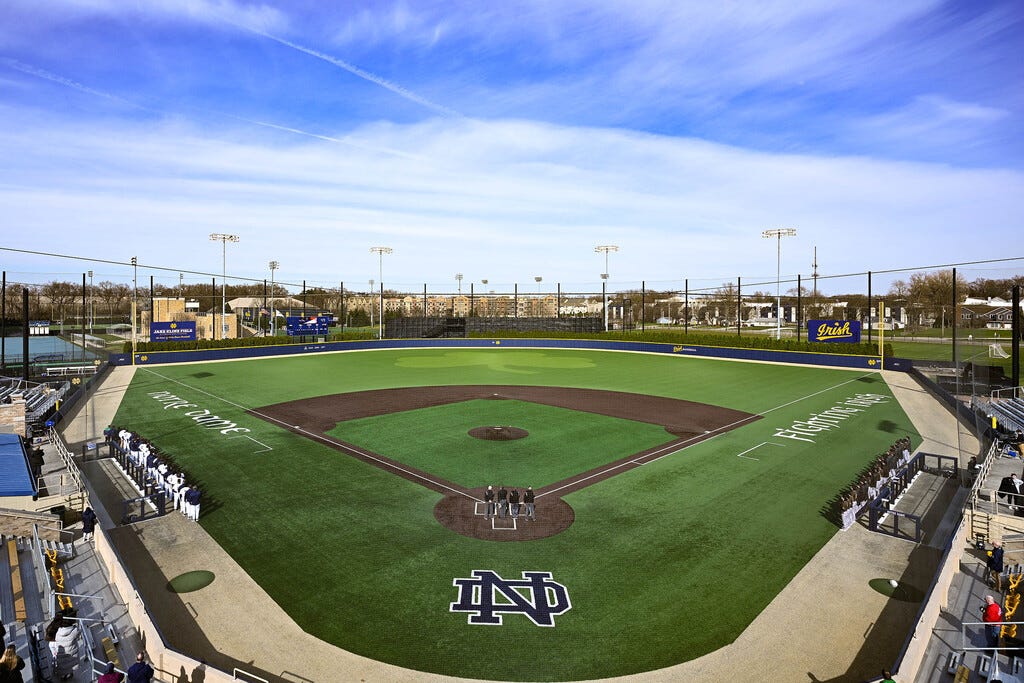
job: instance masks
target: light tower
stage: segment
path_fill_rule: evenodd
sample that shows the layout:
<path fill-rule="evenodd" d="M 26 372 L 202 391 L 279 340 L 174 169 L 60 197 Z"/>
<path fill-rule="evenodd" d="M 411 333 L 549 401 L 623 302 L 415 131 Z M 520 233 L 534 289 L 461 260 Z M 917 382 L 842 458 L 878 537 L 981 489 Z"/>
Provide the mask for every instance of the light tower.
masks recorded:
<path fill-rule="evenodd" d="M 276 308 L 274 303 L 275 295 L 274 275 L 276 270 L 280 268 L 280 263 L 275 260 L 269 261 L 269 267 L 271 274 L 271 283 L 270 318 L 271 336 L 276 336 Z"/>
<path fill-rule="evenodd" d="M 240 239 L 237 235 L 222 233 L 211 233 L 209 237 L 211 241 L 222 241 L 222 316 L 221 321 L 222 327 L 221 339 L 226 338 L 228 329 L 226 318 L 226 244 L 229 242 L 237 243 Z"/>
<path fill-rule="evenodd" d="M 777 242 L 777 307 L 776 311 L 777 325 L 777 339 L 781 339 L 781 319 L 782 317 L 780 284 L 781 280 L 781 237 L 786 236 L 795 236 L 797 233 L 796 229 L 789 228 L 763 230 L 762 235 L 763 238 L 776 238 Z"/>
<path fill-rule="evenodd" d="M 382 259 L 384 254 L 389 254 L 393 253 L 393 249 L 386 246 L 376 246 L 370 248 L 370 252 L 378 254 L 379 264 L 379 282 L 381 287 L 379 309 L 379 334 L 378 338 L 383 339 L 383 321 L 384 313 L 383 290 Z"/>
<path fill-rule="evenodd" d="M 131 264 L 133 268 L 133 282 L 132 315 L 132 336 L 131 343 L 132 341 L 133 364 L 134 365 L 137 346 L 136 319 L 137 309 L 137 266 L 138 260 L 136 256 L 131 256 Z"/>
<path fill-rule="evenodd" d="M 620 248 L 616 245 L 599 245 L 595 247 L 595 252 L 600 253 L 604 253 L 605 257 L 605 266 L 604 271 L 600 274 L 601 279 L 605 281 L 603 284 L 603 296 L 604 328 L 606 332 L 608 328 L 607 281 L 609 277 L 608 256 L 610 252 L 617 252 Z"/>

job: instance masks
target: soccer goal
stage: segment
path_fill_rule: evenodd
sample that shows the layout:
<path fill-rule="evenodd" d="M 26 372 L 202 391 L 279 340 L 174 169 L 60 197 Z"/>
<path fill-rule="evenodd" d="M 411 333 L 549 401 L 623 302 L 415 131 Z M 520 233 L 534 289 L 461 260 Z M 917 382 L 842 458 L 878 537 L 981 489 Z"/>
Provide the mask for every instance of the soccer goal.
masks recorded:
<path fill-rule="evenodd" d="M 1005 351 L 1001 345 L 997 343 L 989 344 L 989 351 L 988 356 L 991 358 L 1008 358 L 1009 354 Z"/>

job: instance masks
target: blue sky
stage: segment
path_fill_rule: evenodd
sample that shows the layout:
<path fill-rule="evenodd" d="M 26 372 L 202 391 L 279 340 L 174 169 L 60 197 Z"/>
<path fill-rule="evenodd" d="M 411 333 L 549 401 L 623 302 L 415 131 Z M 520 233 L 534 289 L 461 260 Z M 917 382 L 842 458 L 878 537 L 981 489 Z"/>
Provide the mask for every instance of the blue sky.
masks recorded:
<path fill-rule="evenodd" d="M 456 271 L 468 282 L 533 283 L 535 275 L 568 287 L 596 286 L 605 264 L 595 245 L 619 245 L 609 262 L 612 286 L 680 287 L 683 278 L 705 283 L 775 278 L 776 244 L 761 237 L 762 229 L 793 226 L 799 233 L 783 242 L 782 275 L 810 274 L 814 246 L 822 275 L 1024 255 L 1021 227 L 1024 205 L 1024 6 L 1017 2 L 692 2 L 666 1 L 352 2 L 204 0 L 6 0 L 0 7 L 0 246 L 127 261 L 204 272 L 221 272 L 221 250 L 208 233 L 239 234 L 227 253 L 229 274 L 263 279 L 271 258 L 280 261 L 279 280 L 358 288 L 379 274 L 371 246 L 393 247 L 384 262 L 384 282 L 412 289 L 453 287 Z M 125 276 L 125 268 L 4 253 L 0 262 L 12 274 L 80 273 L 91 266 L 109 280 Z"/>

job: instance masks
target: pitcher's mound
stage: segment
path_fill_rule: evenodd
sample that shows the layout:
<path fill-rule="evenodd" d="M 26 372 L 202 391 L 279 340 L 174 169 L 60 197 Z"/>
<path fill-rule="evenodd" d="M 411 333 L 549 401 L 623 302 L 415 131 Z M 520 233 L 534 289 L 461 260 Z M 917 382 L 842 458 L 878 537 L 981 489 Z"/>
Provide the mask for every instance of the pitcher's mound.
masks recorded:
<path fill-rule="evenodd" d="M 528 432 L 521 428 L 510 426 L 483 426 L 473 428 L 468 431 L 469 435 L 475 438 L 486 440 L 506 441 L 520 439 L 528 436 Z"/>

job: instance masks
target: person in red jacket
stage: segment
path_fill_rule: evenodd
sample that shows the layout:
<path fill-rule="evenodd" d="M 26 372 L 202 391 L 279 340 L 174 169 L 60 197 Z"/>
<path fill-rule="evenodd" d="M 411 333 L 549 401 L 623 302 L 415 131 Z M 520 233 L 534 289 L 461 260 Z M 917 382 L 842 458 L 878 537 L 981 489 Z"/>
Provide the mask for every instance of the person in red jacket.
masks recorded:
<path fill-rule="evenodd" d="M 98 679 L 97 683 L 121 683 L 124 679 L 124 674 L 121 673 L 115 670 L 115 666 L 112 662 L 108 662 L 103 673 Z"/>
<path fill-rule="evenodd" d="M 985 630 L 987 645 L 988 648 L 998 648 L 1001 628 L 1001 624 L 1003 619 L 1002 610 L 999 604 L 995 600 L 992 595 L 986 595 L 983 609 L 983 620 L 985 623 Z"/>

